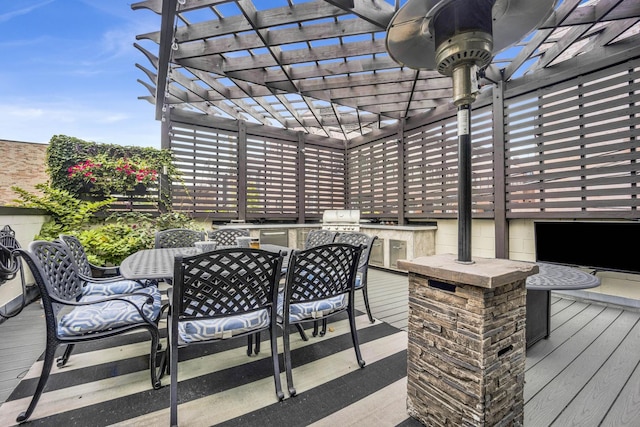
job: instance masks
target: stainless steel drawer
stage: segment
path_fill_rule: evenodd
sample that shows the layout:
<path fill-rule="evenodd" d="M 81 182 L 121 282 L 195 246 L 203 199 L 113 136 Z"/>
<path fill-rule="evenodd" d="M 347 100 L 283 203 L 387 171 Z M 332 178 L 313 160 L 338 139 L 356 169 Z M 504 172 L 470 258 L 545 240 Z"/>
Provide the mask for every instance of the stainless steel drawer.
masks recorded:
<path fill-rule="evenodd" d="M 384 267 L 384 239 L 379 239 L 379 238 L 374 241 L 370 254 L 369 263 L 370 265 Z"/>

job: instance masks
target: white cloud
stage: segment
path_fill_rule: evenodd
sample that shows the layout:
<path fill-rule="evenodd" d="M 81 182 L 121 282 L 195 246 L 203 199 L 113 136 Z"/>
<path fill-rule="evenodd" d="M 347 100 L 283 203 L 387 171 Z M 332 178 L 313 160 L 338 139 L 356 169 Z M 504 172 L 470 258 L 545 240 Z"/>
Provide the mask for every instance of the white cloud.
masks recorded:
<path fill-rule="evenodd" d="M 0 15 L 0 22 L 6 22 L 18 16 L 25 15 L 39 8 L 47 5 L 53 2 L 55 0 L 47 0 L 19 9 L 1 14 Z M 11 2 L 6 2 L 15 5 L 24 5 L 25 2 L 18 2 L 15 1 Z"/>

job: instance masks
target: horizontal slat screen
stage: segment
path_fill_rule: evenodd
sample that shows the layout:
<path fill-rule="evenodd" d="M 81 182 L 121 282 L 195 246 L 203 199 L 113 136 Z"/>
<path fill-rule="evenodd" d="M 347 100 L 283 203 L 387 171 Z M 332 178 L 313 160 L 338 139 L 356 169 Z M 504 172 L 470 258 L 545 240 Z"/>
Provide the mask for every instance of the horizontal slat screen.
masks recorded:
<path fill-rule="evenodd" d="M 339 209 L 345 209 L 345 152 L 341 150 L 334 150 L 322 147 L 307 145 L 304 150 L 304 162 L 303 171 L 304 175 L 305 213 L 307 218 L 320 219 L 324 210 Z"/>
<path fill-rule="evenodd" d="M 415 219 L 456 217 L 458 201 L 458 141 L 456 116 L 412 129 L 405 129 L 404 187 L 405 217 Z M 472 154 L 472 208 L 474 217 L 492 217 L 494 209 L 493 164 L 493 121 L 490 107 L 472 110 L 471 120 Z"/>
<path fill-rule="evenodd" d="M 639 62 L 614 67 L 506 100 L 505 111 L 507 214 L 510 218 L 533 218 L 540 217 L 569 218 L 591 217 L 638 218 L 638 151 L 640 130 L 637 125 L 640 112 L 640 75 Z"/>
<path fill-rule="evenodd" d="M 208 217 L 216 221 L 240 218 L 238 183 L 240 179 L 246 181 L 246 220 L 297 220 L 300 216 L 300 185 L 304 185 L 305 215 L 308 219 L 319 219 L 325 209 L 345 209 L 345 154 L 343 150 L 306 144 L 304 148 L 304 166 L 300 172 L 300 151 L 297 138 L 282 139 L 246 133 L 246 141 L 239 141 L 240 132 L 211 128 L 199 125 L 172 122 L 170 142 L 175 164 L 181 173 L 181 182 L 174 182 L 172 186 L 173 209 L 199 217 Z M 246 176 L 239 176 L 241 158 L 246 159 Z M 239 153 L 239 146 L 246 146 L 246 153 Z"/>
<path fill-rule="evenodd" d="M 270 218 L 278 217 L 297 218 L 298 214 L 298 151 L 297 142 L 292 142 L 252 136 L 247 136 L 247 151 L 247 219 Z"/>
<path fill-rule="evenodd" d="M 236 219 L 238 215 L 238 133 L 225 130 L 219 130 L 198 126 L 173 123 L 171 133 L 171 147 L 174 157 L 174 163 L 182 174 L 182 183 L 173 182 L 172 191 L 173 206 L 175 210 L 188 212 L 195 216 L 210 216 L 214 219 Z"/>
<path fill-rule="evenodd" d="M 349 197 L 349 209 L 360 209 L 361 216 L 373 218 L 386 218 L 397 217 L 400 195 L 399 180 L 401 176 L 399 169 L 398 155 L 398 138 L 391 137 L 364 145 L 351 150 L 348 155 L 347 170 Z"/>

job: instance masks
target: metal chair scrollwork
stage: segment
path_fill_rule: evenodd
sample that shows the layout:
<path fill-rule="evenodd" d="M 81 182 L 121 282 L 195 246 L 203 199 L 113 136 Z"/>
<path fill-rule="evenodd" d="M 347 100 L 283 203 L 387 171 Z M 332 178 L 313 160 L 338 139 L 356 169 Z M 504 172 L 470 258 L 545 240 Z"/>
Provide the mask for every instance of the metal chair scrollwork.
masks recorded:
<path fill-rule="evenodd" d="M 195 246 L 195 242 L 204 240 L 205 236 L 205 231 L 200 231 L 188 229 L 169 229 L 167 230 L 158 231 L 155 236 L 155 248 L 166 248 L 189 247 Z"/>
<path fill-rule="evenodd" d="M 236 246 L 236 237 L 247 237 L 250 235 L 249 231 L 245 229 L 229 228 L 223 228 L 215 230 L 208 232 L 208 240 L 216 241 L 219 246 Z"/>

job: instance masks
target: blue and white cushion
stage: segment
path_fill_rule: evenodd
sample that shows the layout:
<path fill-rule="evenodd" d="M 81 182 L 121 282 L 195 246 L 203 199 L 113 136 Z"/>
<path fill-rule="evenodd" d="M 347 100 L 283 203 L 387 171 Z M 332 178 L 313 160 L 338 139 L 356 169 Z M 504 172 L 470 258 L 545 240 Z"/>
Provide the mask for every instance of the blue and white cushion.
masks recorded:
<path fill-rule="evenodd" d="M 58 335 L 62 337 L 75 336 L 117 328 L 131 324 L 143 322 L 142 317 L 132 304 L 119 300 L 115 300 L 84 306 L 78 306 L 62 317 L 58 325 Z M 155 287 L 149 287 L 135 291 L 143 295 L 124 296 L 123 298 L 142 308 L 143 313 L 150 319 L 155 321 L 160 313 L 161 305 L 161 298 L 160 291 Z M 80 301 L 87 302 L 104 298 L 100 295 L 83 296 Z M 147 304 L 148 296 L 153 297 L 153 304 Z"/>
<path fill-rule="evenodd" d="M 363 286 L 362 275 L 363 274 L 359 273 L 356 275 L 355 286 L 354 284 L 354 289 L 359 289 Z"/>
<path fill-rule="evenodd" d="M 178 329 L 179 338 L 182 343 L 188 343 L 218 339 L 226 339 L 240 334 L 263 329 L 268 327 L 270 323 L 269 309 L 262 309 L 257 311 L 216 319 L 188 320 L 179 322 Z"/>
<path fill-rule="evenodd" d="M 119 280 L 121 281 L 107 282 L 92 282 L 88 281 L 84 284 L 82 295 L 87 296 L 93 295 L 108 296 L 128 293 L 132 293 L 144 288 L 145 286 L 139 282 L 131 280 Z"/>
<path fill-rule="evenodd" d="M 289 305 L 289 321 L 292 323 L 324 317 L 332 313 L 343 309 L 347 307 L 347 297 L 345 293 L 337 296 L 331 297 L 317 301 L 301 303 L 294 303 Z M 284 296 L 282 292 L 278 296 L 278 301 L 277 312 L 280 319 L 283 319 L 284 301 Z"/>

